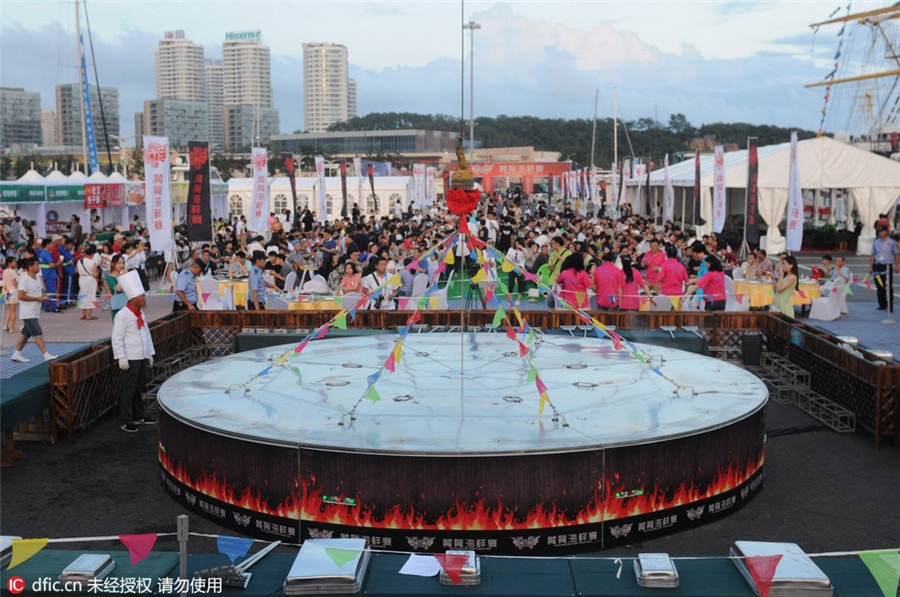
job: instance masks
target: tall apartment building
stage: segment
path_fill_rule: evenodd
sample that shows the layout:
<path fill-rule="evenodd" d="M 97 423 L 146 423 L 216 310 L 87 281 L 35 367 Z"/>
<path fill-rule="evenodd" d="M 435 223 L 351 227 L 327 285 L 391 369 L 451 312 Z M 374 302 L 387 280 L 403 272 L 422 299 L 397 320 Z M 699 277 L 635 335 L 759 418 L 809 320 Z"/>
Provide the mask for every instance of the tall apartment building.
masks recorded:
<path fill-rule="evenodd" d="M 69 146 L 82 146 L 82 127 L 81 86 L 78 82 L 56 86 L 57 132 L 59 144 Z M 106 131 L 109 135 L 120 136 L 119 111 L 119 93 L 117 88 L 109 87 L 97 87 L 89 84 L 89 97 L 98 147 L 103 145 L 104 123 L 101 118 L 100 99 L 103 104 L 103 117 L 105 117 Z"/>
<path fill-rule="evenodd" d="M 320 43 L 304 43 L 303 48 L 304 70 L 303 76 L 304 88 L 304 121 L 306 132 L 311 133 L 325 132 L 329 126 L 356 116 L 356 84 L 348 75 L 348 53 L 346 47 L 338 44 Z"/>
<path fill-rule="evenodd" d="M 218 149 L 224 148 L 224 96 L 223 61 L 207 59 L 205 63 L 205 81 L 206 101 L 208 113 L 208 136 L 211 147 Z"/>
<path fill-rule="evenodd" d="M 174 99 L 157 99 L 146 101 L 144 111 L 143 134 L 167 137 L 172 148 L 187 149 L 189 141 L 208 141 L 208 121 L 207 106 L 205 102 L 185 101 Z"/>
<path fill-rule="evenodd" d="M 15 145 L 39 145 L 41 141 L 41 110 L 40 93 L 26 91 L 22 88 L 0 87 L 0 148 L 5 149 Z"/>
<path fill-rule="evenodd" d="M 58 146 L 59 142 L 57 134 L 57 121 L 55 112 L 50 109 L 41 109 L 41 145 L 45 147 L 51 147 Z"/>
<path fill-rule="evenodd" d="M 271 137 L 278 134 L 278 112 L 274 109 L 271 81 L 270 49 L 262 43 L 260 31 L 227 33 L 223 46 L 223 87 L 224 135 L 226 147 L 233 151 L 244 149 L 258 143 L 264 143 Z M 252 117 L 249 130 L 246 125 L 251 113 Z"/>
<path fill-rule="evenodd" d="M 183 30 L 165 32 L 164 38 L 160 40 L 155 54 L 157 99 L 173 99 L 185 101 L 206 102 L 204 67 L 204 47 L 186 39 Z"/>

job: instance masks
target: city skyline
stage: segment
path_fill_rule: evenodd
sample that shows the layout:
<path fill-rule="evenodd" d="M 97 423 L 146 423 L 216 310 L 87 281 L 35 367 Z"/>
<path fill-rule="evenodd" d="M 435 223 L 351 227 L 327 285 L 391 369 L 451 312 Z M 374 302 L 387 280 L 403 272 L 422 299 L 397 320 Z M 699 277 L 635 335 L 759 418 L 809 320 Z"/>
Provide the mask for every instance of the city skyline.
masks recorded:
<path fill-rule="evenodd" d="M 91 2 L 89 4 L 101 85 L 120 88 L 122 115 L 139 111 L 143 101 L 154 97 L 154 51 L 165 30 L 184 29 L 190 39 L 206 48 L 206 58 L 220 58 L 222 40 L 227 32 L 260 29 L 265 44 L 271 48 L 273 103 L 281 115 L 281 133 L 303 130 L 303 43 L 335 43 L 347 46 L 350 59 L 349 76 L 358 82 L 358 114 L 392 111 L 458 115 L 460 108 L 460 19 L 477 21 L 483 28 L 475 34 L 475 116 L 520 115 L 568 118 L 592 118 L 594 91 L 600 89 L 599 117 L 611 117 L 613 88 L 617 89 L 620 119 L 656 117 L 665 123 L 669 114 L 682 113 L 694 124 L 737 121 L 817 129 L 823 102 L 823 90 L 806 90 L 803 85 L 823 78 L 837 45 L 836 30 L 823 31 L 815 38 L 807 25 L 827 18 L 837 6 L 814 3 L 751 3 L 718 1 L 701 3 L 625 2 L 466 2 L 463 16 L 458 2 L 434 2 L 425 7 L 399 2 L 293 2 L 221 3 L 223 7 L 255 8 L 235 17 L 230 10 L 209 11 L 214 4 L 203 1 L 180 3 L 174 19 L 165 15 L 175 2 Z M 42 108 L 53 108 L 47 89 L 76 79 L 72 4 L 46 0 L 4 0 L 0 6 L 2 20 L 0 84 L 41 92 Z M 14 60 L 13 48 L 34 47 L 26 60 Z M 466 32 L 464 69 L 468 79 L 470 37 Z M 883 6 L 883 2 L 855 3 L 854 10 Z M 133 126 L 126 118 L 122 133 L 127 135 Z M 275 25 L 295 22 L 296 28 Z"/>

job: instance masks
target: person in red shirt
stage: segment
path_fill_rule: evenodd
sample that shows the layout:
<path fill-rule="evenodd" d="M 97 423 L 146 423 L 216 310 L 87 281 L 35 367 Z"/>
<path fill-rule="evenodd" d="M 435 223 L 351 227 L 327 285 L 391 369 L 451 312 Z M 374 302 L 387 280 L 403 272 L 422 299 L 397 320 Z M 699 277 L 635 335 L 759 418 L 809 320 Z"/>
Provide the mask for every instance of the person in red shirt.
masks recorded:
<path fill-rule="evenodd" d="M 726 302 L 725 277 L 723 265 L 719 259 L 713 255 L 708 255 L 707 260 L 708 271 L 695 284 L 691 285 L 686 294 L 688 296 L 692 295 L 699 289 L 703 289 L 703 297 L 705 301 L 705 311 L 724 311 Z"/>
<path fill-rule="evenodd" d="M 614 265 L 616 255 L 610 251 L 602 256 L 603 261 L 602 265 L 596 269 L 593 275 L 593 287 L 596 294 L 597 306 L 602 310 L 616 309 L 621 308 L 622 295 L 625 284 L 625 274 Z"/>
<path fill-rule="evenodd" d="M 555 282 L 560 286 L 560 297 L 569 304 L 581 309 L 589 308 L 589 300 L 587 292 L 591 285 L 591 278 L 584 269 L 584 256 L 579 253 L 572 253 L 566 257 L 562 264 L 560 273 Z"/>
<path fill-rule="evenodd" d="M 677 248 L 669 245 L 666 249 L 666 259 L 662 267 L 662 274 L 660 279 L 661 287 L 661 294 L 668 296 L 681 296 L 683 291 L 684 285 L 689 279 L 686 268 L 677 260 Z"/>
<path fill-rule="evenodd" d="M 667 255 L 660 250 L 660 243 L 658 239 L 654 238 L 650 242 L 650 251 L 644 255 L 641 261 L 641 265 L 645 268 L 645 277 L 648 286 L 655 291 L 659 291 L 661 285 L 662 267 Z"/>
<path fill-rule="evenodd" d="M 639 295 L 639 289 L 643 289 L 645 295 L 649 295 L 650 291 L 640 272 L 632 267 L 632 261 L 630 256 L 626 255 L 621 257 L 622 267 L 622 271 L 625 280 L 620 307 L 623 310 L 639 310 L 642 299 L 647 300 Z"/>

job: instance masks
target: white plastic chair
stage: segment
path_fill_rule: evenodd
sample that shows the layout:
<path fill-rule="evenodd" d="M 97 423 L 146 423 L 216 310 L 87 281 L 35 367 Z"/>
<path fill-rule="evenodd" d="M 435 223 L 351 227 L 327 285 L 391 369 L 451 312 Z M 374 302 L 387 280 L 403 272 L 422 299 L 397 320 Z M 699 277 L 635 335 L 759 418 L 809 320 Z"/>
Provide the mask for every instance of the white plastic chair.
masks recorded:
<path fill-rule="evenodd" d="M 834 282 L 829 282 L 822 287 L 822 291 L 827 291 L 830 293 L 838 292 L 840 294 L 839 307 L 840 313 L 845 314 L 849 313 L 846 297 L 847 295 L 846 290 L 843 286 L 839 286 L 839 284 Z"/>
<path fill-rule="evenodd" d="M 809 319 L 813 319 L 823 321 L 832 321 L 838 319 L 841 315 L 840 306 L 843 289 L 837 289 L 828 296 L 813 299 L 810 310 Z"/>
<path fill-rule="evenodd" d="M 448 299 L 448 294 L 453 276 L 453 272 L 451 272 L 445 286 L 435 291 L 430 298 L 434 298 L 437 299 L 437 303 L 433 310 L 449 310 Z"/>
<path fill-rule="evenodd" d="M 226 286 L 223 290 L 221 298 L 222 310 L 235 310 L 233 294 L 231 287 Z"/>
<path fill-rule="evenodd" d="M 319 282 L 327 288 L 327 282 L 326 278 L 319 274 L 315 274 L 311 279 Z"/>
<path fill-rule="evenodd" d="M 421 297 L 425 294 L 428 284 L 428 275 L 423 273 L 419 273 L 414 277 L 413 282 L 411 294 L 410 296 L 415 297 Z"/>
<path fill-rule="evenodd" d="M 274 286 L 275 284 L 275 279 L 273 275 L 269 274 L 264 274 L 263 277 L 264 282 L 265 282 L 267 287 L 270 287 L 270 285 Z"/>
<path fill-rule="evenodd" d="M 330 292 L 327 284 L 321 276 L 317 276 L 303 284 L 301 291 L 303 292 L 324 293 Z"/>
<path fill-rule="evenodd" d="M 179 272 L 174 270 L 169 274 L 170 281 L 173 288 L 175 287 Z"/>
<path fill-rule="evenodd" d="M 732 270 L 732 275 L 734 280 L 744 280 L 745 276 L 743 270 L 739 267 L 737 267 Z"/>
<path fill-rule="evenodd" d="M 749 311 L 750 305 L 750 300 L 748 296 L 743 296 L 739 302 L 734 291 L 734 281 L 730 278 L 726 276 L 724 279 L 726 295 L 726 302 L 725 311 Z"/>
<path fill-rule="evenodd" d="M 657 295 L 651 299 L 649 311 L 654 311 L 667 312 L 673 309 L 671 300 L 669 296 L 665 295 Z"/>
<path fill-rule="evenodd" d="M 266 305 L 266 310 L 289 310 L 289 306 L 287 301 L 280 297 L 274 297 L 267 300 Z"/>
<path fill-rule="evenodd" d="M 297 276 L 296 271 L 292 271 L 285 277 L 284 290 L 286 292 L 291 292 L 296 284 L 297 280 Z"/>

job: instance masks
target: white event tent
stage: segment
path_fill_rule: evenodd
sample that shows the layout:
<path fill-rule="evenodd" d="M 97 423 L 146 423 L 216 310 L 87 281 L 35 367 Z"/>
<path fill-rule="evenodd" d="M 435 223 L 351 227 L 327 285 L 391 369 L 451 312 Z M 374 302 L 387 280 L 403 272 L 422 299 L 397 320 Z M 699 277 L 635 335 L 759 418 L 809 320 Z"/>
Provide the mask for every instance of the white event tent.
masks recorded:
<path fill-rule="evenodd" d="M 802 191 L 847 190 L 863 225 L 856 254 L 869 255 L 875 234 L 873 225 L 879 213 L 888 213 L 900 196 L 900 163 L 825 137 L 798 142 L 798 169 Z M 769 228 L 765 249 L 771 254 L 785 249 L 785 241 L 777 227 L 786 218 L 790 164 L 790 142 L 758 148 L 759 215 Z M 747 150 L 724 153 L 725 179 L 727 191 L 727 214 L 743 213 L 747 174 Z M 713 218 L 712 191 L 714 172 L 714 155 L 701 155 L 701 216 L 707 223 L 698 229 L 702 234 L 711 231 Z M 669 167 L 669 177 L 674 187 L 682 187 L 681 191 L 675 190 L 675 196 L 690 205 L 693 195 L 695 164 L 692 158 Z M 649 184 L 661 202 L 664 173 L 661 167 L 653 170 Z M 637 187 L 638 180 L 628 182 L 630 190 Z"/>

